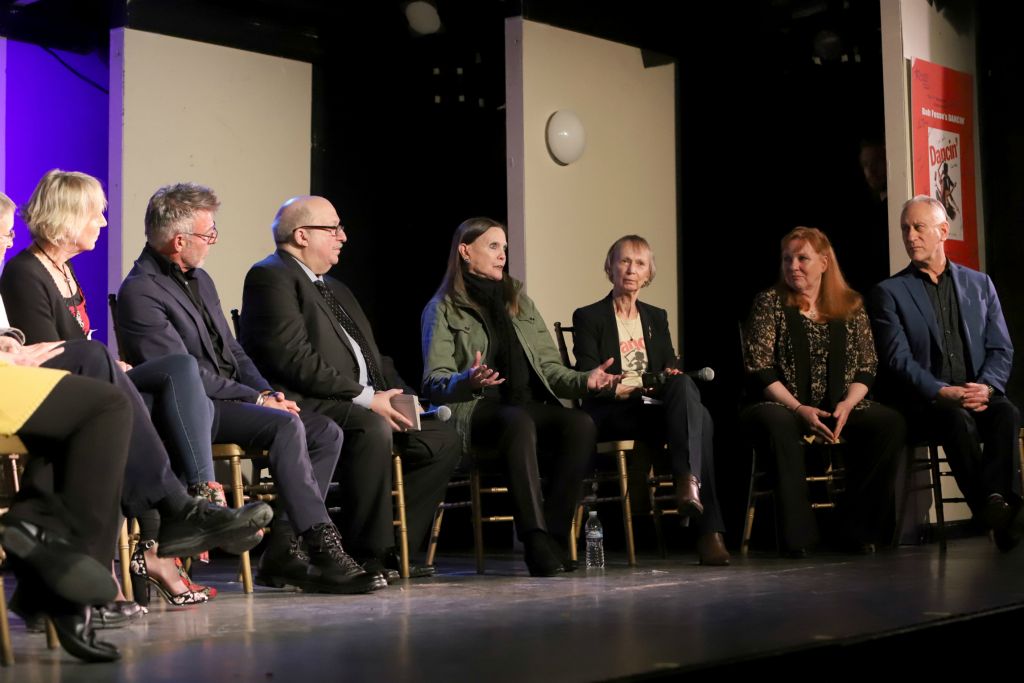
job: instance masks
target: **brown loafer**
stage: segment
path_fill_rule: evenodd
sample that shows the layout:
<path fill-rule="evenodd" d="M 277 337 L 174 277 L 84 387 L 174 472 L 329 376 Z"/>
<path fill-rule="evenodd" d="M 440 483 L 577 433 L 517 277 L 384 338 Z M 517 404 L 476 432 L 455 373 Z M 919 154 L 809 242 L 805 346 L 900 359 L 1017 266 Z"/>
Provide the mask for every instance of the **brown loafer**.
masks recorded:
<path fill-rule="evenodd" d="M 721 533 L 716 532 L 712 532 L 701 535 L 697 541 L 697 547 L 700 564 L 707 566 L 725 566 L 730 564 L 730 555 L 725 547 L 723 538 Z"/>
<path fill-rule="evenodd" d="M 676 492 L 679 514 L 681 518 L 694 517 L 698 517 L 702 515 L 704 510 L 703 505 L 700 500 L 700 483 L 695 475 L 691 474 L 685 478 L 676 482 Z"/>

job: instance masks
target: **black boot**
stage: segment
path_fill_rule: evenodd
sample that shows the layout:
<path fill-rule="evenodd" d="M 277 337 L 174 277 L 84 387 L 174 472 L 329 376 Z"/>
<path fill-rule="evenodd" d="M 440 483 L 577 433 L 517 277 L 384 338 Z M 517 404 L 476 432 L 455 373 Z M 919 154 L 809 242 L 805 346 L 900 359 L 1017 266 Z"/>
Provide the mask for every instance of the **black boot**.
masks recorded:
<path fill-rule="evenodd" d="M 259 561 L 255 582 L 260 585 L 278 588 L 282 588 L 289 585 L 300 588 L 305 588 L 310 561 L 309 555 L 302 549 L 302 545 L 288 521 L 275 520 L 272 527 L 267 541 L 267 545 Z"/>
<path fill-rule="evenodd" d="M 547 532 L 542 530 L 535 530 L 528 533 L 523 540 L 525 561 L 531 576 L 542 577 L 550 577 L 565 571 L 560 551 L 553 540 Z"/>
<path fill-rule="evenodd" d="M 310 530 L 303 533 L 303 538 L 309 553 L 310 563 L 307 575 L 306 589 L 311 591 L 348 594 L 355 593 L 366 593 L 386 587 L 387 583 L 378 575 L 368 573 L 351 557 L 343 550 L 341 537 L 336 527 L 331 523 L 315 524 Z"/>

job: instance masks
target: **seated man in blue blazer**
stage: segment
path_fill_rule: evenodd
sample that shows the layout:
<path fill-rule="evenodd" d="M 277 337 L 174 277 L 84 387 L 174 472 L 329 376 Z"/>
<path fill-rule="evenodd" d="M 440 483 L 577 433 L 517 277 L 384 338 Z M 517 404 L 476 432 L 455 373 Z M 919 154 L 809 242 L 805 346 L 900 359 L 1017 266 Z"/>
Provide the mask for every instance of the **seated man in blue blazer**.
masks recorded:
<path fill-rule="evenodd" d="M 881 368 L 886 369 L 895 401 L 902 405 L 909 423 L 925 435 L 939 439 L 954 475 L 975 517 L 994 530 L 997 544 L 1004 552 L 1015 546 L 1024 533 L 1024 515 L 1020 498 L 1016 494 L 1019 411 L 1004 394 L 1012 365 L 1013 349 L 996 291 L 989 276 L 948 260 L 943 247 L 950 228 L 943 204 L 923 194 L 906 202 L 901 213 L 902 236 L 911 264 L 901 272 L 877 285 L 870 297 L 871 315 Z"/>
<path fill-rule="evenodd" d="M 311 411 L 302 411 L 264 378 L 229 331 L 214 283 L 201 267 L 218 234 L 214 218 L 220 202 L 210 189 L 189 183 L 160 188 L 150 199 L 145 218 L 147 244 L 120 289 L 117 316 L 122 353 L 129 362 L 138 363 L 170 353 L 189 353 L 197 359 L 200 375 L 215 410 L 212 440 L 266 450 L 284 508 L 275 517 L 269 544 L 259 564 L 257 582 L 274 586 L 294 585 L 308 591 L 338 593 L 365 593 L 385 586 L 382 577 L 367 573 L 343 551 L 339 533 L 329 517 L 324 501 L 342 446 L 342 432 L 332 421 Z"/>

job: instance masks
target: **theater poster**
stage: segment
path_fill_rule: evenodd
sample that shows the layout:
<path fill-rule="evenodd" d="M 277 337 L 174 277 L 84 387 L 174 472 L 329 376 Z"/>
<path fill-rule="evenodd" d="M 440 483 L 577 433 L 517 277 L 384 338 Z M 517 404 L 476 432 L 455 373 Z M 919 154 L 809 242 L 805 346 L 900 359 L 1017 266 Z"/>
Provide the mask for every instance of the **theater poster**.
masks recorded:
<path fill-rule="evenodd" d="M 946 253 L 952 260 L 973 268 L 979 268 L 975 182 L 973 126 L 973 80 L 971 75 L 950 69 L 919 59 L 914 59 L 911 68 L 911 92 L 914 195 L 926 194 L 942 202 L 949 218 L 949 237 L 946 243 Z"/>

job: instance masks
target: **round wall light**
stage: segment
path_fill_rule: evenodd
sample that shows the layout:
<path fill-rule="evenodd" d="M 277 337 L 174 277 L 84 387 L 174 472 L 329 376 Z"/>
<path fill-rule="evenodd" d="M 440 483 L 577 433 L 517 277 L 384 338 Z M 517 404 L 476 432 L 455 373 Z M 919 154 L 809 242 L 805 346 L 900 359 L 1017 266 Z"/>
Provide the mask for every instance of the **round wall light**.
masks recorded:
<path fill-rule="evenodd" d="M 551 115 L 547 123 L 546 132 L 546 139 L 549 152 L 554 160 L 561 165 L 568 165 L 578 160 L 585 153 L 586 139 L 584 127 L 578 116 L 571 110 L 560 110 Z"/>

